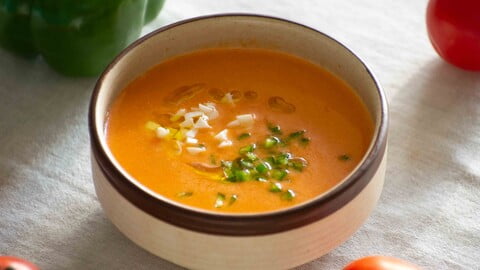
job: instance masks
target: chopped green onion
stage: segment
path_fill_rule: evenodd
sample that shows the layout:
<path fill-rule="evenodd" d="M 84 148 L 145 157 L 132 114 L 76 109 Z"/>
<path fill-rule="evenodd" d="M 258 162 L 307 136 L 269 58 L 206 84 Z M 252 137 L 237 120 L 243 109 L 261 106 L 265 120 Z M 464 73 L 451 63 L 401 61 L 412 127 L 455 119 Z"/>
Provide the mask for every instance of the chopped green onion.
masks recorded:
<path fill-rule="evenodd" d="M 265 158 L 265 161 L 269 163 L 270 165 L 274 165 L 275 163 L 275 158 L 272 156 L 268 156 L 270 157 Z"/>
<path fill-rule="evenodd" d="M 221 166 L 225 168 L 231 168 L 232 166 L 232 162 L 230 161 L 221 161 Z"/>
<path fill-rule="evenodd" d="M 239 157 L 237 158 L 233 161 L 232 166 L 236 169 L 243 168 L 242 162 L 241 164 L 242 159 L 243 158 Z"/>
<path fill-rule="evenodd" d="M 277 137 L 271 136 L 266 139 L 264 143 L 264 147 L 268 149 L 273 147 L 279 143 L 280 141 Z"/>
<path fill-rule="evenodd" d="M 241 148 L 240 147 L 239 153 L 241 154 L 245 154 L 251 152 L 252 152 L 256 149 L 256 145 L 255 144 L 252 144 L 245 146 Z"/>
<path fill-rule="evenodd" d="M 193 194 L 194 193 L 189 191 L 187 192 L 181 192 L 177 193 L 177 196 L 181 198 L 188 197 L 192 196 Z"/>
<path fill-rule="evenodd" d="M 255 168 L 258 173 L 263 174 L 267 173 L 268 171 L 272 169 L 270 164 L 267 162 L 265 162 L 263 161 L 259 163 Z"/>
<path fill-rule="evenodd" d="M 231 182 L 234 182 L 235 178 L 235 175 L 232 169 L 230 168 L 224 168 L 223 171 L 224 175 L 226 179 L 227 180 Z"/>
<path fill-rule="evenodd" d="M 290 160 L 291 156 L 291 154 L 289 153 L 282 153 L 278 155 L 275 159 L 276 164 L 283 165 L 287 165 L 289 160 Z"/>
<path fill-rule="evenodd" d="M 254 166 L 252 162 L 246 159 L 241 159 L 239 162 L 242 167 L 245 168 L 253 168 Z"/>
<path fill-rule="evenodd" d="M 235 175 L 236 182 L 241 182 L 246 181 L 251 179 L 251 174 L 250 170 L 245 169 L 243 170 L 235 170 L 234 173 L 234 177 Z"/>
<path fill-rule="evenodd" d="M 258 158 L 255 154 L 251 152 L 247 152 L 246 154 L 245 152 L 245 158 L 251 161 L 256 161 Z"/>
<path fill-rule="evenodd" d="M 305 134 L 306 131 L 304 130 L 299 130 L 301 131 L 297 131 L 289 134 L 287 138 L 289 140 L 301 137 L 304 133 Z"/>
<path fill-rule="evenodd" d="M 300 144 L 304 146 L 306 146 L 308 143 L 309 145 L 310 139 L 306 137 L 302 137 L 300 140 Z"/>
<path fill-rule="evenodd" d="M 275 179 L 277 180 L 281 180 L 285 179 L 285 178 L 288 174 L 288 170 L 284 170 L 274 169 L 270 171 L 270 176 Z"/>
<path fill-rule="evenodd" d="M 277 193 L 282 191 L 282 187 L 281 183 L 272 183 L 269 189 L 270 192 Z"/>
<path fill-rule="evenodd" d="M 281 194 L 281 198 L 284 200 L 286 200 L 290 201 L 294 199 L 296 195 L 294 191 L 290 189 L 288 189 L 288 190 L 284 192 Z"/>
<path fill-rule="evenodd" d="M 225 197 L 226 199 L 225 194 L 221 193 L 217 193 L 216 201 L 215 202 L 214 206 L 215 208 L 219 208 L 223 206 L 224 205 Z"/>
<path fill-rule="evenodd" d="M 280 126 L 269 123 L 268 126 L 268 128 L 272 134 L 281 135 L 282 133 Z"/>
<path fill-rule="evenodd" d="M 264 142 L 259 142 L 264 150 L 255 153 L 257 144 L 251 144 L 244 146 L 239 149 L 239 156 L 235 159 L 231 161 L 221 161 L 225 181 L 236 183 L 253 180 L 261 182 L 270 182 L 269 187 L 269 192 L 279 193 L 282 199 L 291 200 L 295 197 L 295 192 L 291 190 L 284 190 L 280 182 L 276 182 L 272 183 L 271 181 L 282 181 L 287 180 L 291 169 L 301 172 L 308 164 L 304 158 L 298 157 L 294 157 L 291 153 L 282 151 L 278 146 L 288 146 L 289 140 L 295 139 L 300 144 L 307 145 L 311 140 L 303 135 L 307 132 L 302 130 L 291 133 L 287 137 L 280 138 L 273 134 L 281 134 L 281 130 L 279 126 L 269 124 L 268 128 L 273 135 L 267 137 Z M 251 136 L 250 132 L 238 135 L 239 140 L 244 139 Z M 229 200 L 232 203 L 237 200 L 237 195 L 232 195 Z M 221 195 L 218 200 L 225 201 L 225 198 L 221 199 Z M 211 156 L 211 164 L 217 161 L 213 161 Z"/>
<path fill-rule="evenodd" d="M 235 176 L 233 171 L 232 168 L 232 162 L 230 161 L 221 161 L 221 167 L 222 165 L 224 175 L 227 180 L 230 181 L 234 180 Z"/>
<path fill-rule="evenodd" d="M 242 140 L 250 137 L 251 135 L 251 133 L 243 133 L 239 135 L 237 139 L 240 140 Z"/>
<path fill-rule="evenodd" d="M 347 154 L 343 154 L 339 156 L 338 159 L 342 161 L 347 161 L 351 160 L 351 156 L 350 156 Z"/>
<path fill-rule="evenodd" d="M 238 196 L 235 194 L 234 194 L 230 197 L 229 204 L 228 203 L 229 207 L 231 205 L 237 201 L 238 200 Z"/>
<path fill-rule="evenodd" d="M 289 165 L 291 167 L 297 171 L 303 171 L 303 170 L 307 165 L 308 164 L 306 160 L 303 158 L 299 157 L 295 157 L 290 160 Z"/>
<path fill-rule="evenodd" d="M 256 180 L 260 182 L 267 182 L 267 179 L 266 179 L 262 177 L 257 177 Z"/>

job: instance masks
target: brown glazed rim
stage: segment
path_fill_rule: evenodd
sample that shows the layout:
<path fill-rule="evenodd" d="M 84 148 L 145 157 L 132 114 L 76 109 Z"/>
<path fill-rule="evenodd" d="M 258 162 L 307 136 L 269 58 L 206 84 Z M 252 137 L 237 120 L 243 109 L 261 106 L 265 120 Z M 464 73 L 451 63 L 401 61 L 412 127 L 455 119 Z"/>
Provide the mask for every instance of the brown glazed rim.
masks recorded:
<path fill-rule="evenodd" d="M 92 95 L 89 111 L 89 130 L 93 155 L 101 170 L 110 183 L 124 198 L 143 211 L 158 219 L 176 226 L 186 229 L 209 234 L 236 236 L 248 236 L 263 235 L 281 232 L 301 227 L 319 220 L 333 213 L 351 201 L 370 181 L 376 172 L 384 156 L 386 147 L 388 122 L 387 102 L 381 87 L 364 62 L 343 44 L 315 29 L 298 23 L 274 17 L 254 14 L 240 14 L 234 13 L 203 16 L 180 21 L 160 28 L 139 39 L 121 52 L 110 64 L 98 79 Z M 331 190 L 311 200 L 301 204 L 277 211 L 254 214 L 226 214 L 199 210 L 171 202 L 161 196 L 154 196 L 128 179 L 128 177 L 118 170 L 103 148 L 99 136 L 95 119 L 98 94 L 108 73 L 123 57 L 136 47 L 150 38 L 176 26 L 202 20 L 228 16 L 233 17 L 250 17 L 258 19 L 275 20 L 299 26 L 327 37 L 341 46 L 355 58 L 361 62 L 376 86 L 377 93 L 380 100 L 381 113 L 380 122 L 373 139 L 373 143 L 360 165 L 345 179 Z"/>

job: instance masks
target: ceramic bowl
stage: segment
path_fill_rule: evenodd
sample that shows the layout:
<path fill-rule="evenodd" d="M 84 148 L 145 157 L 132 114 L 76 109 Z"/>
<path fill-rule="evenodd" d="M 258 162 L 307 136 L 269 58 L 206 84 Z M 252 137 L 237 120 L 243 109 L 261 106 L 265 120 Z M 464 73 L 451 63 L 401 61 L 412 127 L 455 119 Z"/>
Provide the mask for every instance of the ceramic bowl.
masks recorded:
<path fill-rule="evenodd" d="M 190 19 L 163 27 L 143 37 L 128 47 L 108 66 L 96 84 L 90 105 L 89 122 L 91 141 L 93 178 L 97 196 L 107 216 L 118 229 L 134 242 L 150 252 L 176 264 L 193 269 L 282 269 L 291 268 L 313 260 L 327 253 L 348 239 L 364 223 L 376 204 L 382 189 L 385 171 L 388 116 L 385 95 L 369 68 L 349 49 L 334 39 L 312 28 L 286 20 L 265 16 L 242 14 L 223 14 Z M 342 78 L 355 89 L 366 105 L 375 123 L 375 132 L 368 150 L 359 165 L 344 179 L 330 190 L 309 201 L 283 210 L 254 214 L 236 214 L 220 213 L 197 209 L 180 204 L 153 192 L 131 177 L 114 158 L 106 143 L 104 126 L 108 109 L 114 99 L 127 84 L 152 67 L 171 57 L 201 49 L 216 47 L 231 47 L 264 48 L 289 53 L 317 64 Z"/>

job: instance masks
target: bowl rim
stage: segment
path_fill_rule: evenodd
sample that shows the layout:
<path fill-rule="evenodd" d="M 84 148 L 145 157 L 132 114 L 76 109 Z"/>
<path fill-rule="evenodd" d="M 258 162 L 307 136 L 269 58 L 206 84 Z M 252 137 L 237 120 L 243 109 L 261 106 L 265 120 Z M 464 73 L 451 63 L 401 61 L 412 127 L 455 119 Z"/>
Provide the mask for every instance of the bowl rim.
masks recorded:
<path fill-rule="evenodd" d="M 374 75 L 364 61 L 342 43 L 317 29 L 289 20 L 273 16 L 247 13 L 222 13 L 195 17 L 179 21 L 159 28 L 140 38 L 119 53 L 105 69 L 96 82 L 91 98 L 88 116 L 88 123 L 92 153 L 92 157 L 97 163 L 100 170 L 108 181 L 123 197 L 143 211 L 163 221 L 182 228 L 203 233 L 234 236 L 248 236 L 263 235 L 282 232 L 304 226 L 319 220 L 337 211 L 358 195 L 370 181 L 380 165 L 386 150 L 388 123 L 388 105 L 384 91 Z M 375 124 L 375 131 L 369 148 L 361 161 L 351 173 L 338 184 L 329 190 L 310 200 L 290 207 L 274 211 L 244 214 L 213 212 L 187 206 L 156 196 L 152 196 L 152 192 L 148 192 L 134 183 L 115 166 L 101 143 L 100 136 L 96 126 L 96 110 L 98 103 L 98 96 L 106 77 L 119 61 L 131 51 L 144 42 L 165 31 L 178 26 L 199 21 L 225 17 L 248 17 L 255 20 L 272 20 L 282 23 L 304 28 L 331 40 L 345 50 L 362 64 L 375 86 L 380 106 L 380 115 L 379 122 Z"/>

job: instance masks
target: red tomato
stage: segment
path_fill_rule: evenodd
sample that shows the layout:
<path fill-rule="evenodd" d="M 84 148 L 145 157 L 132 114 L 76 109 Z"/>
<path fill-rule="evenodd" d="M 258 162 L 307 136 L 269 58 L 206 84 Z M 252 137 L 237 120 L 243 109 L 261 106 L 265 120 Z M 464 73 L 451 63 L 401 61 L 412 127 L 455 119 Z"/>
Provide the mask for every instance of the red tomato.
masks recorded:
<path fill-rule="evenodd" d="M 345 266 L 343 270 L 417 270 L 421 269 L 414 265 L 399 259 L 391 257 L 383 256 L 368 256 L 370 257 L 365 257 L 352 262 L 346 266 Z"/>
<path fill-rule="evenodd" d="M 10 256 L 0 256 L 0 270 L 38 270 L 38 267 L 31 263 L 22 259 Z"/>
<path fill-rule="evenodd" d="M 431 43 L 440 56 L 450 63 L 463 69 L 480 71 L 480 0 L 430 0 L 427 10 L 427 27 Z"/>

